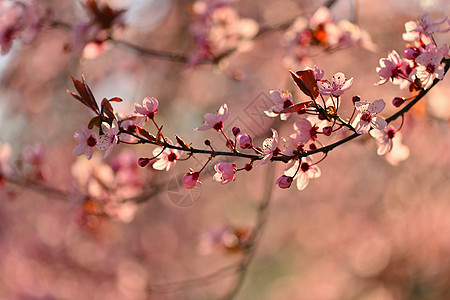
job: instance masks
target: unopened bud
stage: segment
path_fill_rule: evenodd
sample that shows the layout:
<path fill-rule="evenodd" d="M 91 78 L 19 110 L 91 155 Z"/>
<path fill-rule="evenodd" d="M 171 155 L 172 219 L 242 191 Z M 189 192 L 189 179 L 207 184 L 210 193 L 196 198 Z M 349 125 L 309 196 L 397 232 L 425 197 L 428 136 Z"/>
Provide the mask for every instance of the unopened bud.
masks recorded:
<path fill-rule="evenodd" d="M 145 167 L 150 161 L 150 159 L 148 158 L 142 157 L 138 159 L 138 165 L 141 167 Z"/>
<path fill-rule="evenodd" d="M 331 126 L 327 126 L 323 128 L 323 134 L 327 136 L 330 136 L 332 132 L 332 128 Z"/>
<path fill-rule="evenodd" d="M 405 98 L 397 97 L 395 97 L 392 102 L 392 103 L 395 107 L 399 107 L 405 102 Z"/>
<path fill-rule="evenodd" d="M 353 103 L 359 102 L 361 100 L 360 96 L 356 95 L 357 96 L 353 96 L 352 99 Z"/>
<path fill-rule="evenodd" d="M 232 130 L 234 136 L 238 136 L 236 135 L 240 133 L 240 128 L 238 127 L 233 127 Z"/>

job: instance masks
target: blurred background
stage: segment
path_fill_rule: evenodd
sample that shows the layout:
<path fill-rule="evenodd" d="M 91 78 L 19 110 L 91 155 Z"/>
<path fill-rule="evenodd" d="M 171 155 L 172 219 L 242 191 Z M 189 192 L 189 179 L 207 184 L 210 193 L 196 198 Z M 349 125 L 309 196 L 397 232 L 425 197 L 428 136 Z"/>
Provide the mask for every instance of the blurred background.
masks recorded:
<path fill-rule="evenodd" d="M 70 75 L 80 78 L 83 73 L 97 100 L 119 96 L 125 101 L 113 106 L 120 112 L 130 115 L 145 96 L 159 99 L 158 124 L 164 126 L 165 135 L 172 138 L 177 134 L 193 146 L 204 148 L 203 140 L 209 137 L 215 149 L 226 149 L 222 138 L 214 132 L 197 132 L 192 129 L 202 125 L 204 113 L 213 112 L 226 102 L 232 114 L 225 126 L 229 134 L 234 125 L 254 136 L 256 146 L 272 134 L 269 128 L 277 128 L 283 137 L 292 133 L 292 122 L 282 122 L 265 117 L 263 111 L 271 106 L 269 90 L 285 89 L 291 91 L 296 102 L 307 100 L 293 84 L 288 72 L 316 65 L 325 71 L 325 79 L 340 71 L 354 79 L 353 87 L 343 96 L 341 114 L 351 115 L 351 96 L 356 95 L 367 101 L 383 98 L 388 104 L 384 116 L 396 111 L 391 102 L 394 97 L 409 97 L 409 92 L 389 83 L 375 87 L 379 79 L 375 69 L 390 50 L 404 51 L 404 23 L 428 13 L 437 21 L 450 13 L 450 4 L 445 0 L 399 1 L 339 0 L 329 9 L 335 21 L 346 19 L 356 24 L 370 35 L 374 47 L 349 47 L 330 51 L 315 47 L 307 59 L 295 64 L 286 62 L 286 28 L 258 35 L 244 51 L 236 51 L 218 64 L 190 64 L 140 53 L 121 44 L 109 43 L 107 51 L 95 57 L 66 50 L 72 39 L 70 31 L 63 26 L 45 26 L 31 43 L 15 41 L 11 51 L 0 59 L 0 145 L 10 145 L 8 160 L 14 172 L 14 180 L 3 180 L 0 189 L 0 299 L 221 299 L 243 283 L 234 299 L 359 299 L 370 300 L 413 299 L 450 299 L 450 293 L 450 130 L 449 79 L 440 83 L 407 115 L 402 129 L 403 143 L 410 148 L 410 157 L 394 166 L 376 154 L 376 145 L 370 137 L 362 137 L 335 149 L 320 165 L 322 176 L 312 181 L 305 191 L 279 189 L 274 183 L 286 166 L 281 163 L 237 173 L 237 181 L 224 185 L 212 181 L 213 169 L 201 174 L 202 185 L 191 192 L 180 187 L 180 178 L 191 168 L 198 171 L 208 158 L 199 155 L 185 162 L 180 162 L 168 172 L 136 167 L 137 157 L 152 155 L 154 146 L 117 146 L 106 160 L 102 161 L 103 152 L 97 151 L 91 161 L 71 155 L 76 143 L 72 135 L 92 118 L 91 112 L 67 94 L 66 89 L 74 91 Z M 194 1 L 118 1 L 102 1 L 117 9 L 125 8 L 125 27 L 113 33 L 117 40 L 128 41 L 145 48 L 181 54 L 194 53 L 196 46 L 190 25 L 195 17 Z M 322 5 L 322 1 L 266 0 L 247 0 L 230 3 L 241 18 L 254 19 L 261 30 L 300 17 L 309 17 Z M 243 273 L 222 268 L 241 262 L 246 253 L 234 243 L 251 231 L 258 217 L 258 207 L 267 195 L 268 186 L 273 188 L 263 230 L 244 280 L 238 276 Z M 40 13 L 50 9 L 52 18 L 73 25 L 89 18 L 79 1 L 46 1 L 37 1 Z M 438 43 L 450 42 L 448 32 L 435 36 Z M 86 199 L 85 194 L 108 200 L 99 203 Z M 180 284 L 167 284 L 188 279 L 198 279 Z M 238 168 L 248 161 L 238 160 Z M 3 150 L 0 161 L 7 156 Z"/>

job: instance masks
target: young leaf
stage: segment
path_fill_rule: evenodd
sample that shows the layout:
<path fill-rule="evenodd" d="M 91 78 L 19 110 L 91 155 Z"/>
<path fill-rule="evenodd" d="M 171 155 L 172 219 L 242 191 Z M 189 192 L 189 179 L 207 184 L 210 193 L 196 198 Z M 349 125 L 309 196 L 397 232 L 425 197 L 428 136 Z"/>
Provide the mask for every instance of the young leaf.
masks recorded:
<path fill-rule="evenodd" d="M 156 143 L 156 139 L 155 136 L 154 136 L 147 131 L 141 127 L 136 125 L 136 127 L 140 135 L 144 137 L 150 141 L 150 142 L 155 143 Z"/>
<path fill-rule="evenodd" d="M 188 144 L 177 135 L 175 135 L 177 141 L 180 146 L 185 149 L 190 149 Z"/>
<path fill-rule="evenodd" d="M 299 112 L 303 110 L 307 107 L 313 102 L 311 101 L 306 101 L 308 102 L 303 102 L 296 104 L 295 104 L 280 111 L 280 113 L 292 113 Z"/>
<path fill-rule="evenodd" d="M 314 75 L 314 71 L 310 69 L 302 71 L 298 71 L 295 73 L 291 71 L 289 71 L 295 82 L 302 92 L 311 98 L 315 100 L 318 97 L 319 93 L 316 81 Z"/>

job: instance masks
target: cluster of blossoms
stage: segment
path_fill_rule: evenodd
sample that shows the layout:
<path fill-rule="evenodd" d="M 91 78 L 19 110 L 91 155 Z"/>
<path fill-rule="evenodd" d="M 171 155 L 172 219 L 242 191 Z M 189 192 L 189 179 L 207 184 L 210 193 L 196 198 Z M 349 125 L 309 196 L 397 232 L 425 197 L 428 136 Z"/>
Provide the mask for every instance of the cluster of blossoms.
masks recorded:
<path fill-rule="evenodd" d="M 355 46 L 359 46 L 371 50 L 375 50 L 376 48 L 367 32 L 363 30 L 356 25 L 347 20 L 342 20 L 337 23 L 334 22 L 331 14 L 327 7 L 320 7 L 310 18 L 298 17 L 292 25 L 284 35 L 284 39 L 286 44 L 286 52 L 284 60 L 287 66 L 297 66 L 306 59 L 309 58 L 311 46 L 316 46 L 328 51 L 340 49 Z"/>
<path fill-rule="evenodd" d="M 387 58 L 380 59 L 380 67 L 376 69 L 381 80 L 377 83 L 380 85 L 390 81 L 394 84 L 398 84 L 402 88 L 408 87 L 412 91 L 422 88 L 429 89 L 433 83 L 434 79 L 443 79 L 445 64 L 441 61 L 450 56 L 448 44 L 444 44 L 440 46 L 437 45 L 433 37 L 433 33 L 446 32 L 450 31 L 450 19 L 447 17 L 432 23 L 430 15 L 425 15 L 416 21 L 410 21 L 405 24 L 406 31 L 403 35 L 403 39 L 414 44 L 408 44 L 403 52 L 403 58 L 394 50 L 390 51 Z M 404 101 L 397 100 L 393 105 L 400 106 Z"/>
<path fill-rule="evenodd" d="M 162 134 L 162 127 L 157 124 L 155 117 L 158 112 L 158 99 L 146 97 L 141 104 L 135 104 L 135 113 L 129 116 L 121 117 L 114 112 L 111 103 L 122 101 L 118 98 L 104 99 L 99 107 L 85 81 L 72 80 L 79 94 L 70 92 L 74 97 L 92 110 L 96 115 L 82 131 L 75 134 L 75 138 L 79 144 L 73 149 L 76 155 L 86 154 L 88 158 L 92 157 L 93 149 L 106 150 L 104 156 L 108 156 L 114 147 L 119 143 L 138 144 L 148 143 L 159 146 L 153 151 L 153 157 L 142 157 L 137 161 L 141 168 L 151 164 L 155 170 L 168 170 L 179 160 L 187 160 L 197 153 L 209 154 L 209 158 L 200 170 L 189 169 L 181 181 L 188 190 L 198 185 L 201 174 L 214 157 L 224 155 L 245 158 L 251 160 L 239 167 L 236 162 L 220 162 L 215 164 L 213 180 L 225 185 L 235 180 L 238 171 L 250 171 L 272 161 L 282 161 L 290 165 L 275 183 L 281 188 L 289 188 L 295 180 L 298 190 L 303 190 L 308 186 L 310 179 L 318 178 L 321 174 L 318 164 L 326 158 L 329 151 L 341 144 L 343 140 L 324 146 L 324 139 L 330 140 L 334 133 L 345 129 L 351 134 L 344 139 L 350 139 L 368 133 L 378 142 L 378 155 L 387 155 L 390 162 L 395 164 L 407 157 L 409 153 L 407 147 L 402 145 L 400 133 L 380 115 L 386 106 L 385 100 L 364 101 L 358 96 L 343 96 L 352 88 L 354 78 L 347 78 L 341 71 L 326 79 L 323 69 L 315 68 L 290 73 L 301 92 L 310 99 L 295 104 L 292 94 L 285 90 L 271 91 L 270 96 L 274 105 L 264 112 L 269 117 L 279 117 L 284 121 L 295 116 L 293 124 L 293 132 L 286 137 L 280 137 L 276 129 L 271 129 L 271 137 L 265 139 L 260 146 L 255 145 L 254 137 L 235 126 L 232 130 L 233 138 L 226 133 L 223 126 L 231 116 L 227 104 L 222 104 L 216 113 L 206 113 L 204 124 L 195 130 L 200 131 L 214 130 L 225 140 L 226 152 L 216 151 L 209 140 L 204 141 L 211 150 L 201 150 L 192 147 L 176 135 L 177 145 Z M 426 15 L 415 23 L 407 23 L 405 36 L 409 39 L 413 37 L 420 39 L 420 46 L 408 48 L 405 52 L 418 51 L 414 59 L 409 62 L 402 60 L 397 61 L 394 69 L 394 60 L 381 60 L 384 67 L 377 70 L 385 82 L 389 79 L 408 80 L 417 87 L 411 91 L 429 89 L 429 80 L 443 78 L 445 62 L 440 61 L 448 55 L 448 46 L 437 47 L 431 34 L 438 31 L 448 31 L 448 27 L 440 30 L 438 25 L 447 20 L 432 23 Z M 345 97 L 354 108 L 350 117 L 340 116 L 340 106 Z M 402 78 L 404 64 L 408 64 L 408 76 L 416 76 L 415 80 Z M 143 128 L 146 122 L 152 123 L 156 130 L 154 135 Z M 421 69 L 424 65 L 429 75 L 426 80 L 422 82 Z M 99 134 L 90 130 L 95 126 L 99 127 Z M 213 10 L 224 7 L 224 3 L 220 2 Z M 399 100 L 397 96 L 394 100 L 395 107 Z M 422 64 L 429 57 L 427 66 Z M 402 117 L 407 110 L 398 113 Z M 424 40 L 429 40 L 430 44 L 425 44 Z M 391 71 L 387 76 L 387 68 Z"/>
<path fill-rule="evenodd" d="M 1 55 L 6 55 L 10 50 L 15 39 L 20 37 L 25 42 L 30 42 L 34 39 L 41 29 L 41 17 L 37 9 L 36 0 L 22 1 L 21 2 L 9 0 L 0 1 L 0 41 Z"/>
<path fill-rule="evenodd" d="M 254 20 L 246 18 L 240 18 L 235 9 L 230 6 L 233 0 L 215 0 L 211 1 L 198 1 L 193 4 L 192 11 L 194 21 L 190 27 L 190 30 L 194 38 L 196 49 L 189 57 L 189 65 L 194 66 L 204 60 L 215 59 L 227 53 L 227 51 L 244 51 L 251 47 L 251 39 L 255 37 L 259 30 L 259 26 Z"/>

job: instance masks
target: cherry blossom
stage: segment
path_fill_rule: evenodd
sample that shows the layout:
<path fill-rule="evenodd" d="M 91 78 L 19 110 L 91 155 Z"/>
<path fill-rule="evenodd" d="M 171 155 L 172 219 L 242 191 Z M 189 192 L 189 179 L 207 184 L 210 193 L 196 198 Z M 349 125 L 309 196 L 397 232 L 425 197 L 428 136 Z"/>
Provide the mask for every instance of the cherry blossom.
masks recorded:
<path fill-rule="evenodd" d="M 119 118 L 120 124 L 120 126 L 125 130 L 131 133 L 136 134 L 137 132 L 137 126 L 142 127 L 144 126 L 146 117 L 140 116 L 140 114 L 138 115 L 123 116 Z M 131 143 L 135 142 L 139 139 L 129 134 L 125 134 L 121 136 L 121 141 Z"/>
<path fill-rule="evenodd" d="M 317 165 L 312 165 L 312 160 L 310 157 L 306 157 L 301 160 L 297 160 L 292 167 L 285 171 L 284 175 L 288 177 L 293 177 L 293 180 L 296 180 L 296 185 L 298 190 L 304 190 L 308 186 L 310 179 L 317 178 L 321 176 L 321 172 Z M 300 163 L 300 168 L 298 167 Z"/>
<path fill-rule="evenodd" d="M 154 169 L 159 170 L 164 170 L 169 171 L 170 167 L 171 168 L 174 164 L 175 166 L 176 160 L 180 158 L 182 153 L 180 150 L 160 147 L 158 147 L 154 149 L 153 154 L 156 158 L 157 155 L 157 160 L 152 166 Z M 171 145 L 172 145 L 172 143 L 170 139 L 166 138 L 166 142 Z"/>
<path fill-rule="evenodd" d="M 271 100 L 276 104 L 264 112 L 267 116 L 272 117 L 276 117 L 280 116 L 280 119 L 284 121 L 290 116 L 290 113 L 281 113 L 280 115 L 280 111 L 292 105 L 293 105 L 293 98 L 291 94 L 287 91 L 286 90 L 283 90 L 279 91 L 270 91 L 270 96 Z"/>
<path fill-rule="evenodd" d="M 377 154 L 380 155 L 384 155 L 392 150 L 393 143 L 393 139 L 395 138 L 399 138 L 400 133 L 395 130 L 392 126 L 386 126 L 383 130 L 374 129 L 370 131 L 370 135 L 376 139 L 378 146 Z"/>
<path fill-rule="evenodd" d="M 417 78 L 419 78 L 424 89 L 429 89 L 435 79 L 442 79 L 444 74 L 445 65 L 441 62 L 443 58 L 443 54 L 441 49 L 432 44 L 428 44 L 426 47 L 426 51 L 419 55 L 415 60 L 417 66 L 415 69 L 415 74 Z"/>
<path fill-rule="evenodd" d="M 186 189 L 190 189 L 194 188 L 197 184 L 198 183 L 200 183 L 198 179 L 199 179 L 200 174 L 199 172 L 195 172 L 192 170 L 190 170 L 190 172 L 185 174 L 182 179 L 182 182 L 184 186 Z"/>
<path fill-rule="evenodd" d="M 81 132 L 77 132 L 74 134 L 74 138 L 78 143 L 78 144 L 73 150 L 73 154 L 79 156 L 83 154 L 86 154 L 87 159 L 91 159 L 94 149 L 96 146 L 98 142 L 98 137 L 96 133 L 91 132 L 88 128 L 83 125 L 82 127 L 82 131 Z"/>
<path fill-rule="evenodd" d="M 118 124 L 116 120 L 114 120 L 111 126 L 109 123 L 103 122 L 101 125 L 103 131 L 103 135 L 101 135 L 96 146 L 98 149 L 103 150 L 107 149 L 106 150 L 104 157 L 105 158 L 111 153 L 112 149 L 116 146 L 119 141 L 119 136 L 118 138 L 119 130 L 120 130 Z"/>
<path fill-rule="evenodd" d="M 152 97 L 145 97 L 143 100 L 142 105 L 136 103 L 135 106 L 135 112 L 144 116 L 149 120 L 153 119 L 154 115 L 158 113 L 158 101 L 156 98 Z"/>
<path fill-rule="evenodd" d="M 405 29 L 406 33 L 403 34 L 403 39 L 406 41 L 411 41 L 420 40 L 426 38 L 424 42 L 427 43 L 431 42 L 432 38 L 432 34 L 436 32 L 446 32 L 450 30 L 450 26 L 446 28 L 441 29 L 441 24 L 445 24 L 449 18 L 447 16 L 442 19 L 432 23 L 431 16 L 426 14 L 425 14 L 416 21 L 409 21 L 405 23 Z"/>
<path fill-rule="evenodd" d="M 309 120 L 303 118 L 296 122 L 295 122 L 293 126 L 296 133 L 290 135 L 291 140 L 295 142 L 295 143 L 299 145 L 303 145 L 309 141 L 309 140 L 313 140 L 313 141 L 317 138 L 317 134 L 318 126 L 314 125 L 314 127 Z"/>
<path fill-rule="evenodd" d="M 239 144 L 242 149 L 250 149 L 253 147 L 251 135 L 250 137 L 248 134 L 241 132 L 236 135 L 236 138 Z"/>
<path fill-rule="evenodd" d="M 399 54 L 394 50 L 393 50 L 388 53 L 388 57 L 380 59 L 379 63 L 381 67 L 377 67 L 376 70 L 380 77 L 380 81 L 375 85 L 381 85 L 385 83 L 390 80 L 395 84 L 399 84 L 401 88 L 405 88 L 409 83 L 408 79 L 411 72 L 410 64 L 404 60 L 400 58 Z"/>
<path fill-rule="evenodd" d="M 268 163 L 275 154 L 275 156 L 280 153 L 280 149 L 278 147 L 278 133 L 275 129 L 271 129 L 272 133 L 272 138 L 268 138 L 264 140 L 263 145 L 263 157 L 256 165 L 257 167 Z"/>
<path fill-rule="evenodd" d="M 215 165 L 215 169 L 216 173 L 213 178 L 216 181 L 222 183 L 220 184 L 225 184 L 231 181 L 235 181 L 236 165 L 233 163 L 218 163 Z"/>
<path fill-rule="evenodd" d="M 344 74 L 340 72 L 339 72 L 334 75 L 333 76 L 331 80 L 328 80 L 318 81 L 317 84 L 320 94 L 325 95 L 332 95 L 336 97 L 338 97 L 343 94 L 346 90 L 350 89 L 353 83 L 353 78 L 351 78 L 347 80 Z"/>
<path fill-rule="evenodd" d="M 217 113 L 216 114 L 208 113 L 204 115 L 205 121 L 204 120 L 204 125 L 195 129 L 196 130 L 201 131 L 205 131 L 210 129 L 214 129 L 217 131 L 219 131 L 223 129 L 223 122 L 225 122 L 230 116 L 230 112 L 229 112 L 227 104 L 223 104 L 219 109 Z"/>
<path fill-rule="evenodd" d="M 390 164 L 394 166 L 398 165 L 400 162 L 405 160 L 409 157 L 410 153 L 409 147 L 405 145 L 401 142 L 401 136 L 397 135 L 399 134 L 398 132 L 395 138 L 394 136 L 392 150 L 385 155 L 386 161 Z"/>
<path fill-rule="evenodd" d="M 371 126 L 376 129 L 381 130 L 385 128 L 387 124 L 385 120 L 380 117 L 376 117 L 375 115 L 383 111 L 386 104 L 382 99 L 381 99 L 371 102 L 373 103 L 361 101 L 355 103 L 355 107 L 358 112 L 358 114 L 353 122 L 352 126 L 353 126 L 358 134 L 364 134 L 369 132 Z"/>
<path fill-rule="evenodd" d="M 8 160 L 9 160 L 11 152 L 11 146 L 7 143 L 3 143 L 5 144 L 0 144 L 0 184 L 2 183 L 3 179 L 4 176 L 8 176 L 12 174 L 13 170 Z"/>
<path fill-rule="evenodd" d="M 293 178 L 289 176 L 283 175 L 277 179 L 276 183 L 280 188 L 285 189 L 290 187 L 293 181 Z"/>

